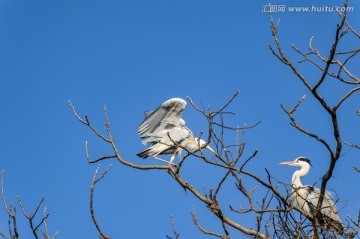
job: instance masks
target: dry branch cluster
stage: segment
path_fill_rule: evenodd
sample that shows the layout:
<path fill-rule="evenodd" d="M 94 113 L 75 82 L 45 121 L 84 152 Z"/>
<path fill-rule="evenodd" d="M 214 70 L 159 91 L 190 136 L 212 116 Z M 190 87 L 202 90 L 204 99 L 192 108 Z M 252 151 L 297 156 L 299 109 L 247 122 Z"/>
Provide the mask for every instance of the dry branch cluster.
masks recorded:
<path fill-rule="evenodd" d="M 258 175 L 246 169 L 259 152 L 256 148 L 249 156 L 245 157 L 246 144 L 244 140 L 245 132 L 258 125 L 258 123 L 250 127 L 234 127 L 224 124 L 224 116 L 232 113 L 226 112 L 227 107 L 231 104 L 238 93 L 238 91 L 221 107 L 215 111 L 201 109 L 188 97 L 190 104 L 208 120 L 208 133 L 207 142 L 216 145 L 218 154 L 211 159 L 205 156 L 202 149 L 194 152 L 183 148 L 186 153 L 180 160 L 177 166 L 141 165 L 123 158 L 111 134 L 110 123 L 106 109 L 104 108 L 106 127 L 106 134 L 102 134 L 90 121 L 87 116 L 83 118 L 78 115 L 73 105 L 69 102 L 74 115 L 80 122 L 88 127 L 104 142 L 112 148 L 113 154 L 91 159 L 89 155 L 87 142 L 85 146 L 88 163 L 95 163 L 112 158 L 116 159 L 121 164 L 140 170 L 159 170 L 168 174 L 178 185 L 191 194 L 208 208 L 209 212 L 218 217 L 222 230 L 220 233 L 203 227 L 194 209 L 192 215 L 192 219 L 200 232 L 207 235 L 224 239 L 231 238 L 232 234 L 238 232 L 251 238 L 310 238 L 352 238 L 358 235 L 360 216 L 355 220 L 349 217 L 346 220 L 346 232 L 342 236 L 336 232 L 320 227 L 317 215 L 321 208 L 324 193 L 328 183 L 339 160 L 343 149 L 343 141 L 338 120 L 338 110 L 349 97 L 360 90 L 360 80 L 348 65 L 358 55 L 360 48 L 342 51 L 337 48 L 346 34 L 360 39 L 359 33 L 346 21 L 346 12 L 342 13 L 339 12 L 340 22 L 336 27 L 333 41 L 328 55 L 323 54 L 315 47 L 313 38 L 310 39 L 307 51 L 302 51 L 293 45 L 293 49 L 302 59 L 295 63 L 287 57 L 281 46 L 278 34 L 279 28 L 279 22 L 275 23 L 272 13 L 270 17 L 273 38 L 276 45 L 269 45 L 270 50 L 285 66 L 289 67 L 294 74 L 306 87 L 308 91 L 326 112 L 332 124 L 333 139 L 336 143 L 335 146 L 323 137 L 308 130 L 297 121 L 295 115 L 304 100 L 305 96 L 300 99 L 294 107 L 286 108 L 283 104 L 281 107 L 289 119 L 292 126 L 300 132 L 319 142 L 329 152 L 329 162 L 327 170 L 321 179 L 321 194 L 314 213 L 307 212 L 298 207 L 291 199 L 292 186 L 278 180 L 265 168 L 266 177 L 262 178 Z M 197 188 L 183 177 L 182 172 L 186 159 L 190 156 L 202 160 L 204 164 L 215 168 L 223 174 L 222 178 L 214 184 L 215 186 L 205 190 Z M 320 86 L 325 87 L 328 79 L 335 79 L 340 84 L 351 87 L 334 105 L 330 105 L 325 98 L 319 91 Z M 223 186 L 230 182 L 240 194 L 239 201 L 243 202 L 240 207 L 227 204 L 219 201 Z M 96 219 L 92 202 L 95 184 L 104 177 L 109 168 L 97 179 L 98 167 L 91 185 L 91 215 L 101 238 L 110 238 L 105 235 Z M 308 79 L 298 70 L 297 65 L 307 63 L 321 71 L 319 79 Z M 246 218 L 252 218 L 254 227 L 250 228 L 235 220 L 235 215 L 251 215 Z M 230 139 L 224 137 L 224 132 L 232 132 L 235 137 L 231 142 L 226 142 Z M 181 235 L 176 231 L 173 218 L 170 217 L 175 239 Z M 261 188 L 266 193 L 260 196 L 253 193 Z M 254 188 L 249 188 L 248 182 L 255 182 L 258 186 Z M 357 144 L 347 144 L 359 149 Z M 355 112 L 359 115 L 359 109 Z"/>
<path fill-rule="evenodd" d="M 42 234 L 42 238 L 47 239 L 54 239 L 58 236 L 58 231 L 51 237 L 48 230 L 47 221 L 49 214 L 46 210 L 46 207 L 44 207 L 42 216 L 37 216 L 40 208 L 46 197 L 42 197 L 35 210 L 31 213 L 27 212 L 21 200 L 20 196 L 17 196 L 17 200 L 20 207 L 23 215 L 27 220 L 29 224 L 30 229 L 34 238 L 38 239 Z M 19 239 L 20 235 L 17 222 L 18 221 L 17 208 L 11 203 L 7 204 L 5 199 L 4 176 L 4 171 L 2 171 L 1 184 L 1 194 L 3 205 L 6 211 L 8 217 L 7 220 L 8 233 L 0 231 L 0 236 L 4 239 Z M 8 234 L 8 236 L 5 235 Z"/>

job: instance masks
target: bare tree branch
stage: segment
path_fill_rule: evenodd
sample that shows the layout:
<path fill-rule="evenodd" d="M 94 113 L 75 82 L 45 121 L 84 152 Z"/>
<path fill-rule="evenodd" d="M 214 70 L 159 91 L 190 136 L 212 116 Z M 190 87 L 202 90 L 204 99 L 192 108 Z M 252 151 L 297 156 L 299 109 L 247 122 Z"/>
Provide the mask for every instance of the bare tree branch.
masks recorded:
<path fill-rule="evenodd" d="M 105 239 L 109 239 L 112 237 L 107 237 L 109 236 L 105 235 L 98 223 L 97 219 L 95 215 L 93 204 L 93 196 L 96 183 L 97 183 L 102 179 L 103 179 L 108 171 L 111 167 L 112 165 L 110 164 L 107 169 L 103 172 L 101 176 L 97 177 L 100 167 L 100 165 L 99 164 L 93 176 L 90 189 L 90 211 L 92 219 L 99 233 L 101 238 Z"/>
<path fill-rule="evenodd" d="M 59 233 L 59 231 L 56 231 L 53 237 L 50 237 L 46 220 L 49 215 L 46 211 L 46 207 L 45 207 L 43 212 L 43 216 L 44 220 L 43 219 L 44 227 L 45 231 L 43 232 L 42 233 L 45 239 L 55 239 Z"/>
<path fill-rule="evenodd" d="M 217 233 L 210 231 L 206 230 L 202 227 L 198 221 L 197 217 L 196 216 L 196 211 L 194 206 L 193 212 L 191 214 L 193 220 L 195 224 L 200 231 L 201 232 L 206 235 L 209 235 L 224 239 L 225 237 Z"/>
<path fill-rule="evenodd" d="M 31 213 L 27 213 L 23 204 L 19 196 L 17 196 L 17 200 L 22 210 L 23 214 L 28 221 L 34 238 L 39 238 L 38 232 L 42 225 L 45 231 L 41 231 L 45 239 L 50 239 L 46 223 L 46 219 L 50 216 L 46 212 L 46 208 L 44 209 L 44 213 L 37 224 L 34 221 L 37 214 L 41 206 L 45 199 L 45 197 L 42 197 L 35 210 Z M 2 199 L 5 209 L 8 215 L 8 221 L 9 239 L 16 239 L 20 238 L 18 231 L 17 223 L 17 219 L 16 208 L 12 206 L 12 202 L 8 206 L 5 200 L 4 183 L 4 169 L 2 173 L 1 185 Z M 7 238 L 4 233 L 0 231 L 0 236 L 3 238 Z M 59 234 L 56 232 L 53 239 Z"/>
<path fill-rule="evenodd" d="M 315 134 L 307 130 L 300 126 L 291 113 L 295 111 L 300 104 L 299 103 L 300 102 L 301 102 L 303 98 L 302 97 L 298 103 L 294 108 L 295 109 L 286 109 L 281 103 L 281 107 L 283 110 L 288 116 L 291 121 L 291 126 L 295 127 L 297 129 L 301 132 L 315 139 L 320 142 L 324 145 L 331 155 L 335 154 L 334 153 L 327 141 Z"/>
<path fill-rule="evenodd" d="M 86 157 L 89 163 L 96 163 L 103 160 L 107 159 L 116 158 L 116 155 L 114 155 L 100 156 L 96 159 L 92 160 L 89 155 L 88 150 L 88 143 L 86 140 L 85 145 Z"/>
<path fill-rule="evenodd" d="M 175 227 L 175 223 L 174 222 L 173 217 L 171 214 L 170 219 L 172 228 L 173 234 L 174 232 L 175 239 L 179 239 L 180 234 L 178 233 Z M 171 239 L 173 238 L 169 236 L 165 236 L 169 239 Z"/>
<path fill-rule="evenodd" d="M 96 128 L 92 125 L 88 119 L 87 115 L 85 120 L 83 120 L 77 113 L 74 106 L 72 105 L 71 101 L 69 101 L 69 105 L 74 115 L 80 122 L 88 127 L 99 137 L 104 141 L 110 144 L 113 150 L 114 150 L 114 154 L 119 162 L 127 166 L 134 168 L 143 170 L 147 170 L 156 169 L 165 170 L 170 168 L 170 166 L 159 166 L 157 165 L 145 166 L 134 164 L 130 162 L 123 159 L 118 151 L 117 147 L 114 140 L 112 139 L 111 134 L 109 139 L 100 134 Z M 110 125 L 108 121 L 107 113 L 106 112 L 106 107 L 104 112 L 106 116 L 106 127 L 109 134 L 110 128 L 109 130 Z M 103 155 L 102 157 L 100 157 L 96 160 L 90 160 L 90 162 L 97 162 L 101 160 L 102 160 Z M 106 157 L 113 157 L 111 156 L 105 156 Z M 87 148 L 86 146 L 86 150 L 88 150 Z M 89 162 L 89 157 L 88 160 Z"/>
<path fill-rule="evenodd" d="M 18 239 L 19 237 L 19 235 L 17 227 L 16 212 L 16 207 L 12 208 L 12 203 L 8 204 L 10 205 L 8 206 L 5 199 L 4 184 L 4 170 L 2 170 L 1 187 L 1 191 L 3 204 L 6 211 L 8 215 L 8 226 L 9 234 L 11 239 Z"/>
<path fill-rule="evenodd" d="M 49 214 L 44 215 L 44 216 L 41 220 L 37 225 L 34 225 L 34 219 L 45 198 L 43 196 L 38 205 L 33 213 L 26 213 L 25 207 L 24 206 L 20 198 L 20 196 L 17 196 L 17 199 L 20 206 L 22 210 L 24 216 L 28 219 L 30 226 L 30 227 L 35 238 L 38 239 L 38 229 L 43 223 L 49 215 Z"/>

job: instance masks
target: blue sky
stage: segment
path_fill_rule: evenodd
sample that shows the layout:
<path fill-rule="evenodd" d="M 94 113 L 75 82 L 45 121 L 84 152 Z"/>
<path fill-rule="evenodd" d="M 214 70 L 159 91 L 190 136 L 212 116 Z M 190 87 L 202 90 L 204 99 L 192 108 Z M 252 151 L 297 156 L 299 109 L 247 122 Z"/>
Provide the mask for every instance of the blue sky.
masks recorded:
<path fill-rule="evenodd" d="M 0 121 L 1 143 L 0 168 L 6 171 L 5 185 L 7 200 L 16 203 L 16 194 L 21 196 L 28 210 L 33 209 L 42 196 L 46 196 L 45 206 L 51 215 L 48 221 L 50 232 L 60 231 L 58 238 L 97 238 L 97 232 L 91 221 L 88 207 L 90 182 L 97 165 L 89 165 L 85 159 L 84 142 L 89 141 L 90 155 L 97 156 L 111 152 L 110 147 L 104 144 L 74 118 L 67 103 L 71 99 L 80 115 L 88 114 L 94 125 L 104 131 L 103 105 L 106 104 L 111 123 L 112 133 L 124 158 L 135 163 L 159 163 L 150 159 L 142 160 L 134 156 L 144 148 L 135 130 L 143 119 L 143 112 L 156 107 L 169 98 L 190 96 L 196 103 L 219 107 L 239 88 L 240 93 L 230 108 L 237 116 L 227 119 L 233 126 L 262 122 L 258 127 L 247 132 L 246 138 L 249 156 L 256 147 L 261 150 L 249 168 L 263 176 L 265 166 L 280 180 L 290 182 L 293 169 L 277 164 L 302 155 L 310 158 L 314 166 L 308 177 L 303 180 L 305 184 L 312 184 L 325 172 L 328 162 L 328 154 L 319 143 L 302 135 L 290 126 L 287 118 L 280 108 L 280 103 L 292 107 L 304 94 L 308 95 L 296 116 L 303 126 L 331 140 L 331 131 L 329 118 L 292 73 L 271 54 L 267 47 L 272 41 L 268 14 L 261 12 L 262 6 L 269 1 L 249 1 L 245 3 L 238 1 L 201 0 L 115 1 L 42 1 L 0 0 L 0 103 L 2 112 Z M 95 209 L 104 231 L 114 238 L 163 238 L 171 233 L 170 215 L 174 216 L 176 226 L 182 238 L 203 238 L 192 223 L 190 213 L 195 205 L 201 223 L 207 228 L 217 227 L 216 220 L 196 199 L 176 185 L 165 172 L 142 172 L 127 168 L 112 160 L 102 163 L 103 170 L 109 163 L 114 164 L 106 178 L 98 184 L 95 194 Z M 291 43 L 306 51 L 309 38 L 314 35 L 314 45 L 327 55 L 338 18 L 335 13 L 295 13 L 285 12 L 274 15 L 281 20 L 279 36 L 286 52 L 295 61 L 301 58 L 290 50 Z M 359 152 L 350 149 L 341 159 L 329 185 L 340 197 L 341 216 L 355 216 L 360 204 L 360 191 L 354 191 L 353 180 L 359 180 L 360 175 L 354 173 L 351 166 L 359 166 Z M 355 94 L 341 109 L 339 118 L 344 141 L 359 143 L 359 119 L 354 112 L 359 107 L 359 95 Z M 184 176 L 196 186 L 210 188 L 219 173 L 194 159 L 184 171 Z M 206 122 L 193 108 L 187 107 L 183 116 L 188 126 L 196 134 L 207 127 Z M 320 92 L 332 103 L 347 90 L 330 81 Z M 360 29 L 359 2 L 349 1 L 354 10 L 348 18 L 355 28 Z M 239 193 L 229 187 L 223 198 L 235 205 L 241 200 Z M 320 74 L 308 64 L 298 67 L 313 81 Z M 311 1 L 305 6 L 340 5 L 341 1 Z M 357 48 L 360 42 L 349 39 L 341 46 L 346 49 Z M 273 1 L 288 6 L 303 6 L 305 1 Z M 6 230 L 5 211 L 0 209 L 0 231 Z M 20 233 L 26 238 L 28 234 L 26 221 L 19 221 Z"/>

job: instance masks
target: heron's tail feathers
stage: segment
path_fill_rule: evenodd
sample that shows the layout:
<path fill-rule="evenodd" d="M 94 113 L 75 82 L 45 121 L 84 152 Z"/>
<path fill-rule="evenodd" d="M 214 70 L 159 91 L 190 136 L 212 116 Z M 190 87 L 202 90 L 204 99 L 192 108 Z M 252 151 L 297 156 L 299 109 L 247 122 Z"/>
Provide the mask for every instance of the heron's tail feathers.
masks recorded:
<path fill-rule="evenodd" d="M 338 221 L 336 221 L 329 219 L 331 220 L 327 223 L 329 223 L 329 227 L 333 229 L 336 232 L 341 235 L 345 234 L 344 233 L 344 228 L 342 223 Z"/>
<path fill-rule="evenodd" d="M 148 158 L 146 157 L 151 156 L 154 154 L 151 154 L 151 148 L 149 148 L 137 154 L 137 157 L 144 158 Z"/>
<path fill-rule="evenodd" d="M 159 143 L 157 143 L 155 144 L 149 148 L 137 154 L 138 157 L 143 158 L 147 158 L 149 156 L 153 156 L 164 153 L 164 151 L 168 150 L 169 148 L 169 146 Z"/>
<path fill-rule="evenodd" d="M 320 214 L 319 219 L 320 223 L 323 224 L 324 228 L 330 228 L 336 232 L 338 234 L 343 235 L 344 233 L 344 227 L 340 218 L 339 217 L 334 220 L 328 216 L 327 216 Z"/>

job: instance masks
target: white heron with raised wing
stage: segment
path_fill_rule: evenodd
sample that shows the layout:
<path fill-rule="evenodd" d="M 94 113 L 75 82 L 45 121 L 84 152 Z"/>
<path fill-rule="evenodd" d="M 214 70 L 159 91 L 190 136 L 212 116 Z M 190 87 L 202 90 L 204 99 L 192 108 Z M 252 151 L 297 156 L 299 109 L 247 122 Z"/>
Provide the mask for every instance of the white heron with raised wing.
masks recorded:
<path fill-rule="evenodd" d="M 184 148 L 191 150 L 198 150 L 203 147 L 217 155 L 217 154 L 204 140 L 196 138 L 194 136 L 190 129 L 185 126 L 185 122 L 181 117 L 186 105 L 186 101 L 180 98 L 173 98 L 166 101 L 154 111 L 148 111 L 145 113 L 146 119 L 137 127 L 137 132 L 140 136 L 144 145 L 150 145 L 150 147 L 136 155 L 139 157 L 144 158 L 151 156 L 158 160 L 168 162 L 157 157 L 158 155 L 171 154 L 170 165 L 174 159 L 180 152 Z"/>

